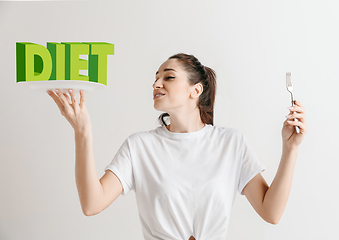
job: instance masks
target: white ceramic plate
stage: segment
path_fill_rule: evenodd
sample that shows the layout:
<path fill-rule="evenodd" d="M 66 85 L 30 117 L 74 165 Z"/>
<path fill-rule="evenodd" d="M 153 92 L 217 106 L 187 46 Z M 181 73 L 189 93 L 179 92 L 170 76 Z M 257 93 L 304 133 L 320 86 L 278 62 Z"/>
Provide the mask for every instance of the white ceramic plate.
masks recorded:
<path fill-rule="evenodd" d="M 55 89 L 60 89 L 63 93 L 67 93 L 69 89 L 73 89 L 78 94 L 80 90 L 84 90 L 86 92 L 101 89 L 105 89 L 106 85 L 94 82 L 87 81 L 71 80 L 50 80 L 48 81 L 36 81 L 16 82 L 21 86 L 25 86 L 31 89 L 37 90 L 38 91 L 45 92 L 49 90 L 55 91 Z"/>

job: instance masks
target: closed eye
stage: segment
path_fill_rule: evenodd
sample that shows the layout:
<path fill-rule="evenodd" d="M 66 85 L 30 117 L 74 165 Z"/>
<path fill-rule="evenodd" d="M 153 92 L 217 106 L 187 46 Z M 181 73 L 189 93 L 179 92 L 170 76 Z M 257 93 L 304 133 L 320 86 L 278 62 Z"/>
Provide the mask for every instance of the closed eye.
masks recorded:
<path fill-rule="evenodd" d="M 176 78 L 174 77 L 169 76 L 165 78 L 167 80 L 171 78 Z M 156 78 L 155 83 L 157 80 Z"/>

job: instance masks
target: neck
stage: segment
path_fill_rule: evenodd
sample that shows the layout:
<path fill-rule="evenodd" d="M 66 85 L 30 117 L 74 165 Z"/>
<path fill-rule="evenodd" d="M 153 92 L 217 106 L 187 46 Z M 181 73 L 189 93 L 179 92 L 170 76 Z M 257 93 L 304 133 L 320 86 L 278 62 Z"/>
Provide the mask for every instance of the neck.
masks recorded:
<path fill-rule="evenodd" d="M 186 133 L 198 131 L 202 129 L 205 125 L 206 124 L 202 122 L 200 115 L 200 111 L 196 106 L 193 111 L 188 114 L 183 115 L 177 114 L 179 113 L 173 114 L 169 113 L 170 115 L 170 122 L 172 123 L 167 126 L 167 129 L 172 132 L 182 133 Z"/>

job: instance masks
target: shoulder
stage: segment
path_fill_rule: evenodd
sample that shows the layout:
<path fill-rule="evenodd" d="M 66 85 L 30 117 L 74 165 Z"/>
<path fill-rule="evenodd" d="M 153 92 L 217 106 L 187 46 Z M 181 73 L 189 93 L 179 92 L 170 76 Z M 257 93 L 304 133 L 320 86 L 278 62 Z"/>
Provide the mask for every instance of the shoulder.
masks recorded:
<path fill-rule="evenodd" d="M 153 137 L 154 137 L 154 132 L 155 134 L 156 129 L 151 129 L 153 130 L 148 130 L 138 131 L 131 134 L 127 137 L 127 139 L 128 141 L 133 142 L 145 140 L 149 139 Z"/>
<path fill-rule="evenodd" d="M 242 131 L 238 129 L 227 127 L 213 126 L 213 130 L 211 132 L 211 141 L 230 147 L 235 150 L 239 151 L 242 147 L 244 143 L 244 135 Z"/>
<path fill-rule="evenodd" d="M 218 135 L 216 136 L 222 137 L 235 139 L 242 138 L 243 136 L 243 132 L 238 129 L 227 127 L 216 126 L 212 126 L 212 133 Z"/>

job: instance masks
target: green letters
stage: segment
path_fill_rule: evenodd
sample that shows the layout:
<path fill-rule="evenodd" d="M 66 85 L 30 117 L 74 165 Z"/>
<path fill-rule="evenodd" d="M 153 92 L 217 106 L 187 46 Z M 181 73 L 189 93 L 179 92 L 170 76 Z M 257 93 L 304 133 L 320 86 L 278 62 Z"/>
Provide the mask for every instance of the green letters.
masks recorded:
<path fill-rule="evenodd" d="M 63 42 L 59 43 L 53 42 L 47 42 L 47 48 L 41 45 L 27 42 L 16 42 L 16 49 L 17 75 L 17 82 L 24 81 L 36 81 L 59 80 L 70 80 L 91 81 L 107 85 L 107 55 L 114 55 L 114 44 L 102 42 Z M 79 70 L 88 70 L 88 76 L 79 74 Z M 89 55 L 88 60 L 80 59 L 78 55 Z"/>
<path fill-rule="evenodd" d="M 65 75 L 65 45 L 60 43 L 51 42 L 47 42 L 47 48 L 49 51 L 51 55 L 52 61 L 52 72 L 50 77 L 49 80 L 66 80 Z"/>
<path fill-rule="evenodd" d="M 61 42 L 66 45 L 65 46 L 65 55 L 66 69 L 65 74 L 66 80 L 78 80 L 87 81 L 89 80 L 88 76 L 81 75 L 79 74 L 79 70 L 88 70 L 88 62 L 87 60 L 79 59 L 79 55 L 88 55 L 89 53 L 89 48 L 88 44 L 79 43 L 73 42 Z"/>
<path fill-rule="evenodd" d="M 52 69 L 52 62 L 51 57 L 48 50 L 44 47 L 40 45 L 32 43 L 16 43 L 17 51 L 17 82 L 22 81 L 39 81 L 49 79 Z"/>
<path fill-rule="evenodd" d="M 98 82 L 99 79 L 107 79 L 107 55 L 112 54 L 113 56 L 114 52 L 114 46 L 113 44 L 105 43 L 97 43 L 91 42 L 89 43 L 88 43 L 90 47 L 89 64 L 89 75 L 90 81 Z M 104 84 L 107 85 L 106 81 Z"/>

